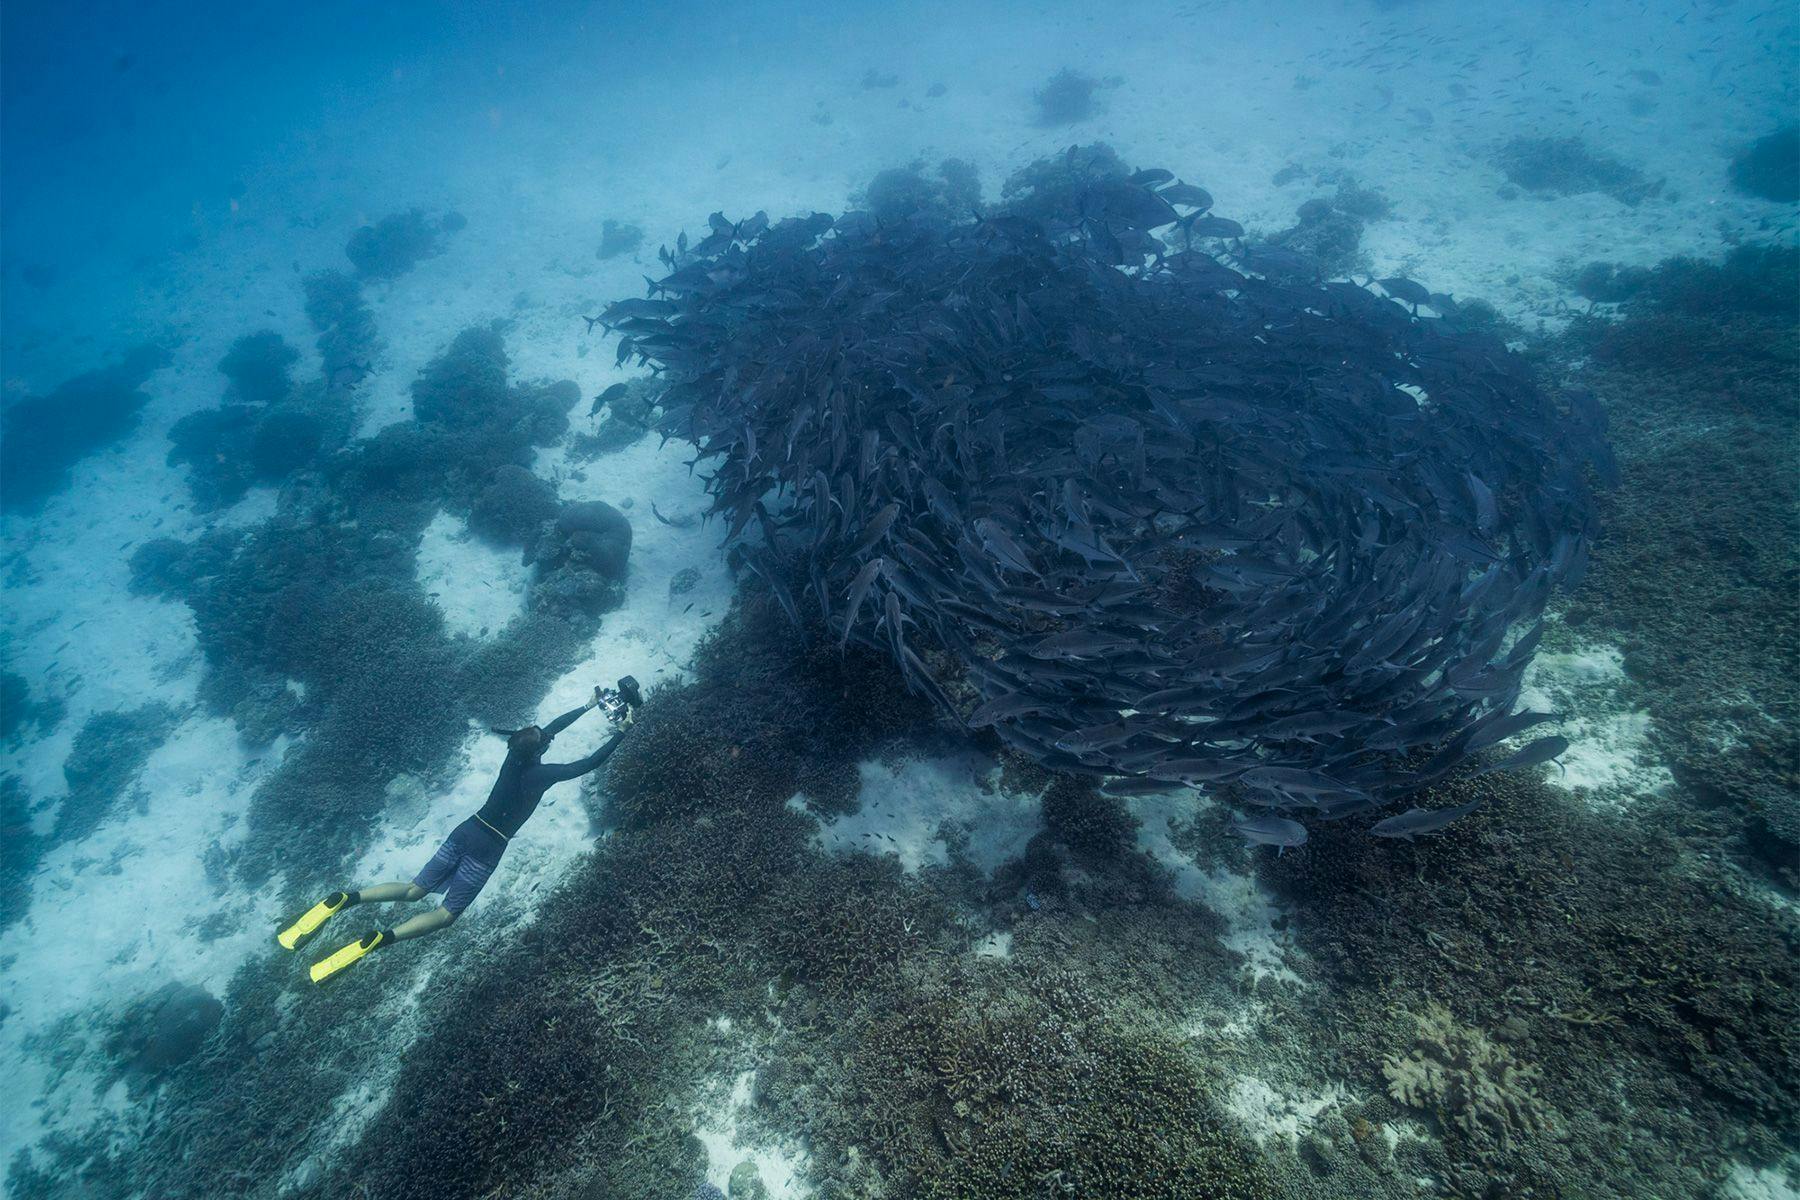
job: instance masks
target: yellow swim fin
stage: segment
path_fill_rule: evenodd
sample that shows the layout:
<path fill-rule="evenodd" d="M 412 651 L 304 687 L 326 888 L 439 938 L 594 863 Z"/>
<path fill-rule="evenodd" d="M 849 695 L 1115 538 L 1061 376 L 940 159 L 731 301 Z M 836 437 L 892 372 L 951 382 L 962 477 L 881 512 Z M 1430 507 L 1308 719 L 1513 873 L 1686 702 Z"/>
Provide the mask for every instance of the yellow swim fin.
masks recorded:
<path fill-rule="evenodd" d="M 310 909 L 278 934 L 278 943 L 287 950 L 295 950 L 321 928 L 329 918 L 347 906 L 349 895 L 342 891 L 336 891 Z"/>
<path fill-rule="evenodd" d="M 317 985 L 348 967 L 373 950 L 392 942 L 394 938 L 391 931 L 371 931 L 360 939 L 344 946 L 310 968 L 311 979 Z"/>

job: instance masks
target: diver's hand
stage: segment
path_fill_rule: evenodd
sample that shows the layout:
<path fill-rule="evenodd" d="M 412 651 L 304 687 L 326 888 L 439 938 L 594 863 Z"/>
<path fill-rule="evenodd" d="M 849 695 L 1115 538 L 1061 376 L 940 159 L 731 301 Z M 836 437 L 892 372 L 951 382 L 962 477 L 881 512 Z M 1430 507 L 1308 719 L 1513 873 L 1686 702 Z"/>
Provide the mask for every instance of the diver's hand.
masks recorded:
<path fill-rule="evenodd" d="M 589 709 L 599 707 L 603 702 L 603 689 L 597 685 L 594 689 L 591 697 L 587 705 Z"/>

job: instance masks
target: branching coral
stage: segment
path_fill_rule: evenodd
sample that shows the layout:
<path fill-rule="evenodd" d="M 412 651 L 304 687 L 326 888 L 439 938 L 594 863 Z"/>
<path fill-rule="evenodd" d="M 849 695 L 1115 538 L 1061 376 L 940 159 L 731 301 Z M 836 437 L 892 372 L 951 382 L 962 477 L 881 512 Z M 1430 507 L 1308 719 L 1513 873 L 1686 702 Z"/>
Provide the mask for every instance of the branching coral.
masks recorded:
<path fill-rule="evenodd" d="M 1628 673 L 1655 719 L 1651 733 L 1680 785 L 1731 826 L 1741 853 L 1790 887 L 1800 884 L 1800 745 L 1791 734 L 1800 717 L 1800 611 L 1793 582 L 1800 567 L 1795 521 L 1800 483 L 1790 466 L 1800 452 L 1791 398 L 1800 390 L 1800 352 L 1792 333 L 1800 319 L 1800 253 L 1791 247 L 1745 245 L 1715 263 L 1679 257 L 1637 274 L 1617 318 L 1585 317 L 1575 321 L 1558 353 L 1586 369 L 1586 379 L 1612 411 L 1624 478 L 1608 521 L 1611 532 L 1596 560 L 1593 583 L 1572 605 L 1569 618 L 1620 646 Z"/>
<path fill-rule="evenodd" d="M 1536 1090 L 1539 1068 L 1519 1063 L 1505 1048 L 1492 1042 L 1483 1032 L 1459 1025 L 1445 1007 L 1434 1003 L 1417 1016 L 1417 1039 L 1411 1051 L 1391 1056 L 1382 1064 L 1390 1095 L 1396 1100 L 1434 1114 L 1443 1124 L 1456 1126 L 1465 1136 L 1512 1150 L 1518 1137 L 1547 1130 L 1552 1124 Z"/>
<path fill-rule="evenodd" d="M 298 353 L 276 332 L 267 330 L 238 337 L 218 366 L 230 382 L 232 398 L 247 404 L 269 404 L 285 399 L 292 385 L 288 370 L 298 358 Z"/>
<path fill-rule="evenodd" d="M 1198 1063 L 1165 1031 L 1139 1025 L 1125 1012 L 1115 1011 L 1078 975 L 1055 970 L 1029 974 L 1012 965 L 964 959 L 919 973 L 888 1009 L 862 1015 L 850 1068 L 857 1091 L 871 1099 L 856 1110 L 870 1120 L 865 1139 L 891 1177 L 887 1195 L 917 1195 L 942 1200 L 1004 1200 L 1054 1194 L 1145 1197 L 1257 1197 L 1270 1187 L 1259 1161 L 1231 1135 L 1202 1085 Z"/>

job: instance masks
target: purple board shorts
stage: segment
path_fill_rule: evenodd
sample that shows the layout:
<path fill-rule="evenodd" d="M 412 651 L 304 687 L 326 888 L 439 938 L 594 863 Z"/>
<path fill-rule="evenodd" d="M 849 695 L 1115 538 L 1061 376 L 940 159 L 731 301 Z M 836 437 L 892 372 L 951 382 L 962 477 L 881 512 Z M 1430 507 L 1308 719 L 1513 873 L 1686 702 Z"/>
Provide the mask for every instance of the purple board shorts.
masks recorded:
<path fill-rule="evenodd" d="M 498 864 L 506 848 L 506 840 L 473 816 L 456 827 L 412 882 L 428 893 L 445 892 L 443 907 L 453 915 L 459 915 L 479 893 Z"/>

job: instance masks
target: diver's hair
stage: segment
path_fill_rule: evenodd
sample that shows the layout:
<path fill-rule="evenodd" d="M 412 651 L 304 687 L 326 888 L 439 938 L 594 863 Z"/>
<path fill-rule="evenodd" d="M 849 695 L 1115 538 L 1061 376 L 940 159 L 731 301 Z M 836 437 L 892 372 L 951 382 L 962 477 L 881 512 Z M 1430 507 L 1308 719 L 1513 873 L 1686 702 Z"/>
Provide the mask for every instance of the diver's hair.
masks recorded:
<path fill-rule="evenodd" d="M 509 751 L 535 750 L 542 747 L 545 741 L 541 728 L 533 725 L 514 730 L 507 730 L 490 727 L 491 732 L 506 739 Z"/>

